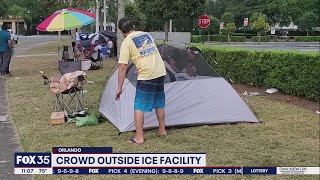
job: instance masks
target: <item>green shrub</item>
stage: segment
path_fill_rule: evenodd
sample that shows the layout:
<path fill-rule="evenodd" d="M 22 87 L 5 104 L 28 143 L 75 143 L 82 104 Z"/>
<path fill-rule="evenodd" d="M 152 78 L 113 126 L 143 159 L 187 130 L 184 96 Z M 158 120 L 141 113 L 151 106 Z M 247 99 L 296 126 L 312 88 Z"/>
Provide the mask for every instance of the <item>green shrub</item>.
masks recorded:
<path fill-rule="evenodd" d="M 228 39 L 227 35 L 221 35 L 216 34 L 212 35 L 208 35 L 210 36 L 206 35 L 204 37 L 204 41 L 208 41 L 209 38 L 209 41 L 220 42 L 227 42 L 228 40 Z M 202 41 L 202 36 L 200 35 L 192 35 L 191 40 L 192 43 L 201 43 Z M 231 41 L 234 42 L 243 42 L 244 36 L 231 36 Z"/>
<path fill-rule="evenodd" d="M 245 38 L 244 36 L 231 36 L 231 41 L 234 42 L 243 42 Z"/>
<path fill-rule="evenodd" d="M 270 36 L 261 36 L 260 38 L 260 42 L 270 42 L 271 38 Z M 258 42 L 258 38 L 260 37 L 256 36 L 253 36 L 252 39 L 252 41 L 257 42 Z"/>
<path fill-rule="evenodd" d="M 192 35 L 191 38 L 191 42 L 194 43 L 201 43 L 202 41 L 202 36 L 200 35 Z"/>
<path fill-rule="evenodd" d="M 221 75 L 227 79 L 231 79 L 235 82 L 261 86 L 269 88 L 276 88 L 289 94 L 300 96 L 304 96 L 314 100 L 319 97 L 320 85 L 320 55 L 317 53 L 310 53 L 283 51 L 274 51 L 252 50 L 233 49 L 203 46 L 202 47 L 202 52 L 204 57 L 212 67 L 214 67 Z"/>
<path fill-rule="evenodd" d="M 295 36 L 294 38 L 296 42 L 320 42 L 320 36 Z"/>
<path fill-rule="evenodd" d="M 214 35 L 210 35 L 210 41 L 223 42 L 227 42 L 228 41 L 228 37 L 226 35 L 222 35 L 216 34 Z"/>

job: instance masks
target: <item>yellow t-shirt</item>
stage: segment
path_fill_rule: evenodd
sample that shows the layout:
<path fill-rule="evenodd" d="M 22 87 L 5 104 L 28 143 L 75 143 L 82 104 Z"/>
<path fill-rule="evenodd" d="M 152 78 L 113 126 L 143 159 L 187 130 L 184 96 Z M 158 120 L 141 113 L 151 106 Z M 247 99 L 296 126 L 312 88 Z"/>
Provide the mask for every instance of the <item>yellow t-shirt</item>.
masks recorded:
<path fill-rule="evenodd" d="M 149 80 L 157 78 L 166 75 L 166 71 L 164 63 L 162 58 L 155 44 L 153 39 L 148 33 L 140 31 L 134 31 L 127 36 L 124 40 L 121 45 L 120 51 L 120 55 L 118 63 L 124 64 L 128 64 L 129 60 L 135 65 L 138 71 L 138 80 Z"/>

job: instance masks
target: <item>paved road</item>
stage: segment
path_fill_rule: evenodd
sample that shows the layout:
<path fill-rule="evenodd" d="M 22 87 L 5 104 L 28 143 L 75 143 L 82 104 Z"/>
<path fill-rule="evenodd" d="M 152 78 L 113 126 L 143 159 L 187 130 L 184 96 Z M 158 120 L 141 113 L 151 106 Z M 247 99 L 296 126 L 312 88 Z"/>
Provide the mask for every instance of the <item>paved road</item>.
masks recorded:
<path fill-rule="evenodd" d="M 238 43 L 233 42 L 229 44 L 227 43 L 205 43 L 206 45 L 215 46 L 221 46 L 230 47 L 241 48 L 259 50 L 259 49 L 270 50 L 290 50 L 309 51 L 319 51 L 320 53 L 320 43 L 318 42 L 309 42 L 311 43 L 301 42 L 263 42 L 258 45 L 257 42 L 246 42 L 243 44 L 242 42 Z"/>
<path fill-rule="evenodd" d="M 15 52 L 14 56 L 17 56 L 22 54 L 29 49 L 39 47 L 53 41 L 58 41 L 58 37 L 53 35 L 35 35 L 33 36 L 19 36 L 19 43 L 21 44 L 16 45 Z"/>
<path fill-rule="evenodd" d="M 22 150 L 16 132 L 15 127 L 12 120 L 8 119 L 8 107 L 6 89 L 6 80 L 0 77 L 0 179 L 7 180 L 27 180 L 32 179 L 32 176 L 22 175 L 14 175 L 14 152 L 18 152 Z M 57 40 L 56 36 L 30 36 L 28 37 L 19 37 L 19 41 L 20 45 L 17 46 L 15 52 L 15 56 L 18 56 L 25 52 L 26 50 L 43 45 L 51 41 L 55 41 Z"/>

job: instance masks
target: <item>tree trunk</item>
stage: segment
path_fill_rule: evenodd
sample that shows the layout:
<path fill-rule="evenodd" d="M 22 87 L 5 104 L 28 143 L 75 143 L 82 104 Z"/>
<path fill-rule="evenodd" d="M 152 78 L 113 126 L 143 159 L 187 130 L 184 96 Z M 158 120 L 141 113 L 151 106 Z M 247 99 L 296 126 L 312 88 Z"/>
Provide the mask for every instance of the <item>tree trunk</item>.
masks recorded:
<path fill-rule="evenodd" d="M 126 17 L 125 16 L 125 0 L 118 0 L 118 21 L 122 18 Z M 119 58 L 121 44 L 124 38 L 122 34 L 118 28 L 116 28 L 117 36 L 117 55 Z M 118 23 L 117 21 L 116 26 Z"/>
<path fill-rule="evenodd" d="M 230 34 L 228 32 L 228 42 L 230 45 Z"/>
<path fill-rule="evenodd" d="M 165 42 L 168 42 L 168 36 L 169 32 L 168 34 L 169 28 L 169 22 L 167 19 L 165 22 L 165 28 L 164 26 L 165 34 Z"/>
<path fill-rule="evenodd" d="M 210 30 L 208 30 L 208 36 L 207 40 L 209 43 L 210 39 Z"/>
<path fill-rule="evenodd" d="M 309 31 L 307 29 L 307 37 L 309 35 Z"/>
<path fill-rule="evenodd" d="M 260 45 L 260 41 L 261 33 L 258 33 L 258 45 Z"/>

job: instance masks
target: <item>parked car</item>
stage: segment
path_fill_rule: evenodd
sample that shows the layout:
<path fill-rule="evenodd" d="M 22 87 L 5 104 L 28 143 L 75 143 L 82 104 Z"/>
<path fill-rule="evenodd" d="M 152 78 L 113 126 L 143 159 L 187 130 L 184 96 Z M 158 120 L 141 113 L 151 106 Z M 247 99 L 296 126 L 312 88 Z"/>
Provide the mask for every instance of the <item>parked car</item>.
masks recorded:
<path fill-rule="evenodd" d="M 18 37 L 13 30 L 9 29 L 8 30 L 11 36 L 11 40 L 15 43 L 18 44 Z"/>

